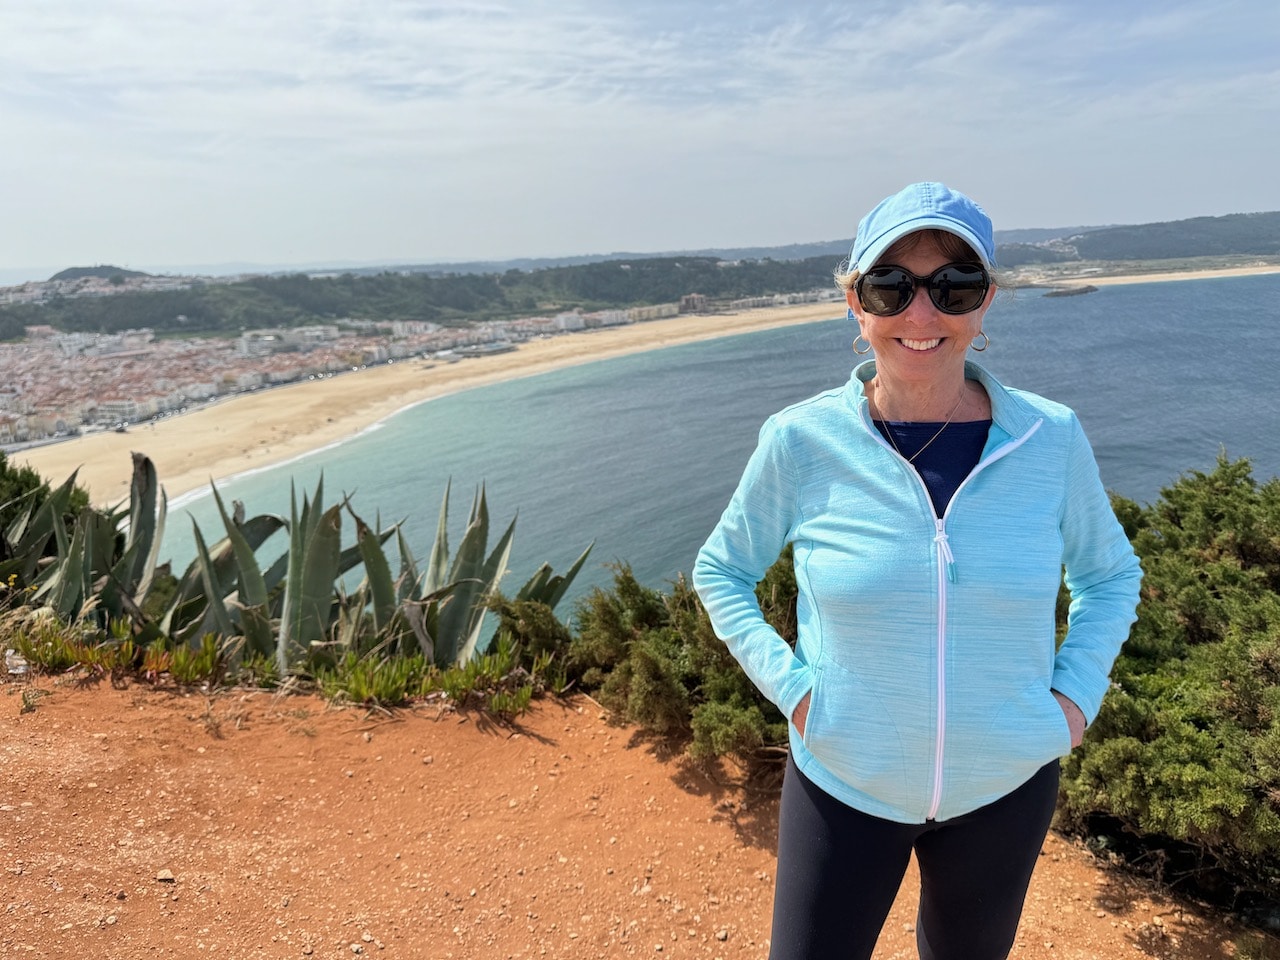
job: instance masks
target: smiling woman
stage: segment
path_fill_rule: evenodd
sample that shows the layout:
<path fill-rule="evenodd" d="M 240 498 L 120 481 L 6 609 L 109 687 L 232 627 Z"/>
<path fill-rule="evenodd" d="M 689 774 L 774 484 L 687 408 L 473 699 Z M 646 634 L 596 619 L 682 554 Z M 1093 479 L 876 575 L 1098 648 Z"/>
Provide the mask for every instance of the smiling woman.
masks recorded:
<path fill-rule="evenodd" d="M 912 852 L 920 865 L 922 888 L 916 938 L 922 960 L 997 960 L 1007 956 L 1057 796 L 1058 758 L 1078 745 L 1108 686 L 1108 673 L 1133 620 L 1141 571 L 1110 505 L 1088 444 L 1072 411 L 1035 395 L 1006 388 L 965 356 L 970 347 L 986 349 L 983 322 L 994 295 L 992 222 L 975 202 L 939 183 L 918 183 L 883 201 L 860 222 L 847 273 L 838 278 L 865 345 L 876 356 L 857 367 L 848 385 L 790 406 L 768 420 L 737 490 L 698 557 L 693 579 L 718 634 L 759 689 L 791 720 L 790 751 L 781 808 L 771 959 L 869 958 Z M 794 650 L 768 625 L 755 598 L 755 586 L 786 544 L 792 545 L 799 596 Z M 1057 646 L 1053 615 L 1064 568 L 1072 602 L 1066 638 Z"/>

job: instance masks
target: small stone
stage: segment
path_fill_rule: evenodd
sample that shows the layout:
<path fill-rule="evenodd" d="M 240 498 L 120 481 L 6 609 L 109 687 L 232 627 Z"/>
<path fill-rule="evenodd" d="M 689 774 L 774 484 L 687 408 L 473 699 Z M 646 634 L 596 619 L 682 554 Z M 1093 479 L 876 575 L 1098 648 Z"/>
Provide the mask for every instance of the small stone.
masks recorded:
<path fill-rule="evenodd" d="M 115 898 L 120 901 L 123 901 L 127 899 L 127 892 L 123 889 L 116 892 Z"/>
<path fill-rule="evenodd" d="M 429 765 L 433 763 L 433 756 L 429 755 L 423 757 L 422 762 L 425 765 Z"/>
<path fill-rule="evenodd" d="M 312 945 L 307 944 L 302 947 L 302 951 L 301 951 L 304 956 L 308 956 L 312 955 L 314 951 Z"/>
<path fill-rule="evenodd" d="M 172 871 L 166 868 L 157 872 L 155 879 L 157 882 L 170 883 L 175 883 L 176 879 Z"/>
<path fill-rule="evenodd" d="M 723 928 L 716 932 L 716 939 L 720 941 L 727 941 L 729 935 L 727 929 Z"/>

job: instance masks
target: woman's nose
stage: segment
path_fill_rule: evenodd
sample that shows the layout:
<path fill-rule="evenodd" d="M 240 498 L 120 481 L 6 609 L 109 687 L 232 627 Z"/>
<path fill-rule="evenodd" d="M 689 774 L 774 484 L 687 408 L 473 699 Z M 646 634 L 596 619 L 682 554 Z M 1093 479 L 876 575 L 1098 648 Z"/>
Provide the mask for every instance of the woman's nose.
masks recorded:
<path fill-rule="evenodd" d="M 933 322 L 937 311 L 925 284 L 919 284 L 916 288 L 915 292 L 903 313 L 904 318 L 917 322 Z"/>

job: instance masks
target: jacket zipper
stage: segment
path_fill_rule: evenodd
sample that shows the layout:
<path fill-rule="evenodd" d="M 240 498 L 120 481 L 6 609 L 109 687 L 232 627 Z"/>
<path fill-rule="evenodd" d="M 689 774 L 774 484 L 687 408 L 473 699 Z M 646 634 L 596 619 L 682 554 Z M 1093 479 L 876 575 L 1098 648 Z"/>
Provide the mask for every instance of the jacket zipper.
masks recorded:
<path fill-rule="evenodd" d="M 978 463 L 957 487 L 941 517 L 934 517 L 934 534 L 938 563 L 938 600 L 936 645 L 937 671 L 936 697 L 937 703 L 933 781 L 930 801 L 926 815 L 927 820 L 934 821 L 941 804 L 942 796 L 946 725 L 946 638 L 947 584 L 956 582 L 956 565 L 945 528 L 946 518 L 960 493 L 979 472 L 1021 446 L 1036 432 L 1043 422 L 1040 418 L 1024 434 L 1007 442 Z M 889 444 L 870 422 L 869 411 L 863 418 L 866 426 L 877 441 L 905 464 L 924 491 L 926 504 L 932 503 L 927 485 L 913 465 Z"/>

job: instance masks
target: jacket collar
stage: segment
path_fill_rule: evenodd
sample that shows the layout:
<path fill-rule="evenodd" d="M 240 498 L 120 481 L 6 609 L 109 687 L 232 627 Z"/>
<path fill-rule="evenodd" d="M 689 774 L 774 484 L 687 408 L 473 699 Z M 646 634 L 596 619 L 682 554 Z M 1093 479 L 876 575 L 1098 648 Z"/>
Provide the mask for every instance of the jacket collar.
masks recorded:
<path fill-rule="evenodd" d="M 970 360 L 965 362 L 965 378 L 979 381 L 991 400 L 993 422 L 1011 438 L 1017 438 L 1033 428 L 1043 418 L 1016 394 L 1007 389 L 984 368 Z M 865 384 L 875 376 L 876 370 L 874 358 L 863 362 L 854 368 L 847 390 L 851 401 L 862 418 L 869 421 Z"/>

